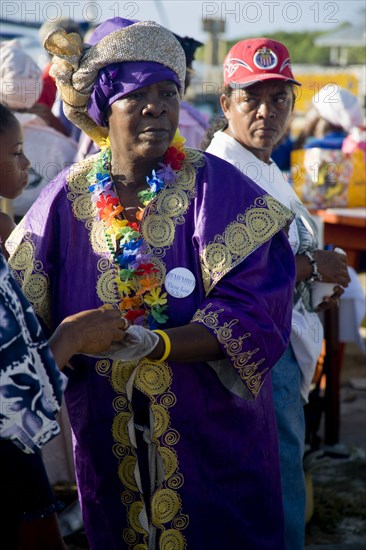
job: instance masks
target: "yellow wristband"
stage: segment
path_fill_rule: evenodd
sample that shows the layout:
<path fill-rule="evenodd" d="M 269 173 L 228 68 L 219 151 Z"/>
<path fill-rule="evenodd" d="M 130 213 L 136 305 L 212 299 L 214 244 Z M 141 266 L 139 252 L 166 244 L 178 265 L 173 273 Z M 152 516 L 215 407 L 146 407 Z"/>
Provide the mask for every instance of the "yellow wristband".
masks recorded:
<path fill-rule="evenodd" d="M 165 350 L 163 355 L 160 359 L 156 360 L 150 360 L 153 362 L 159 363 L 163 362 L 169 357 L 171 350 L 171 341 L 167 333 L 164 331 L 156 329 L 152 331 L 154 332 L 161 336 L 164 342 L 165 346 Z"/>

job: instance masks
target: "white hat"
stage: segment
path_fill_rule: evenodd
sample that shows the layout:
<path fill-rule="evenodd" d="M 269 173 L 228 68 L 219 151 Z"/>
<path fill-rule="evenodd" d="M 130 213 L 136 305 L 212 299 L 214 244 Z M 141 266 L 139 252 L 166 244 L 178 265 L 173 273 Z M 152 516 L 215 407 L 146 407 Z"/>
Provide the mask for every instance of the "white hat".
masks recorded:
<path fill-rule="evenodd" d="M 335 126 L 341 127 L 348 132 L 354 127 L 363 125 L 363 116 L 362 109 L 356 96 L 347 90 L 333 83 L 323 86 L 313 97 L 312 102 L 319 115 L 330 123 Z"/>
<path fill-rule="evenodd" d="M 42 71 L 36 63 L 22 48 L 20 43 L 16 40 L 0 42 L 0 102 L 4 103 L 12 109 L 30 109 L 38 100 L 42 91 Z"/>

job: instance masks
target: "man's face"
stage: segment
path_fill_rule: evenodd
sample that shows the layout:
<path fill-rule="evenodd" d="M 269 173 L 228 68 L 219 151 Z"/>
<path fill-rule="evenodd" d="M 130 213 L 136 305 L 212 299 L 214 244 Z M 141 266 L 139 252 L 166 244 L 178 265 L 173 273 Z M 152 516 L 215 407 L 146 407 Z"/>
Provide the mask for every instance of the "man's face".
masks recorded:
<path fill-rule="evenodd" d="M 275 80 L 269 80 L 254 84 L 246 88 L 234 90 L 229 98 L 225 95 L 221 95 L 221 105 L 228 124 L 226 132 L 254 154 L 259 159 L 268 162 L 274 146 L 279 142 L 286 131 L 293 110 L 293 97 L 292 86 L 286 82 Z"/>

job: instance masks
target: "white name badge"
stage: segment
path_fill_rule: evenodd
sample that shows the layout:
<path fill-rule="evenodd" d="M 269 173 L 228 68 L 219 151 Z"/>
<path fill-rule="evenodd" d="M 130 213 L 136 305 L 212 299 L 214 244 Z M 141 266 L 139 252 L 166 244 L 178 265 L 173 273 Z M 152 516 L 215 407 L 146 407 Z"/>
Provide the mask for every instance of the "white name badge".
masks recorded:
<path fill-rule="evenodd" d="M 167 273 L 164 284 L 167 292 L 172 296 L 176 298 L 184 298 L 190 295 L 193 291 L 196 285 L 195 277 L 191 271 L 187 269 L 182 267 L 178 267 L 173 269 Z"/>

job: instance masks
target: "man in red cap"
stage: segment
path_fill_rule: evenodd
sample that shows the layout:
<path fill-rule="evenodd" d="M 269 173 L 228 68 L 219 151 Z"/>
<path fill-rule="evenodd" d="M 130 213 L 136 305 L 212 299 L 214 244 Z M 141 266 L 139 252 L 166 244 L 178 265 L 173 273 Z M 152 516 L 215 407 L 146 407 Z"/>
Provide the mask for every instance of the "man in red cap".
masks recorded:
<path fill-rule="evenodd" d="M 334 252 L 319 250 L 316 227 L 311 217 L 290 185 L 271 158 L 272 151 L 282 138 L 289 124 L 295 101 L 294 87 L 300 85 L 292 73 L 288 49 L 282 43 L 266 38 L 242 40 L 231 48 L 224 61 L 224 91 L 220 99 L 224 117 L 207 150 L 233 164 L 273 196 L 293 211 L 295 218 L 289 229 L 289 240 L 296 258 L 297 284 L 294 299 L 291 340 L 287 349 L 272 371 L 273 391 L 279 439 L 281 476 L 285 524 L 286 550 L 300 550 L 304 547 L 306 494 L 303 467 L 305 428 L 303 405 L 307 402 L 310 385 L 322 344 L 322 326 L 311 300 L 312 281 L 321 280 L 334 284 L 334 295 L 326 298 L 321 307 L 334 303 L 343 291 L 339 285 L 347 286 L 349 279 L 346 262 L 340 255 Z"/>

